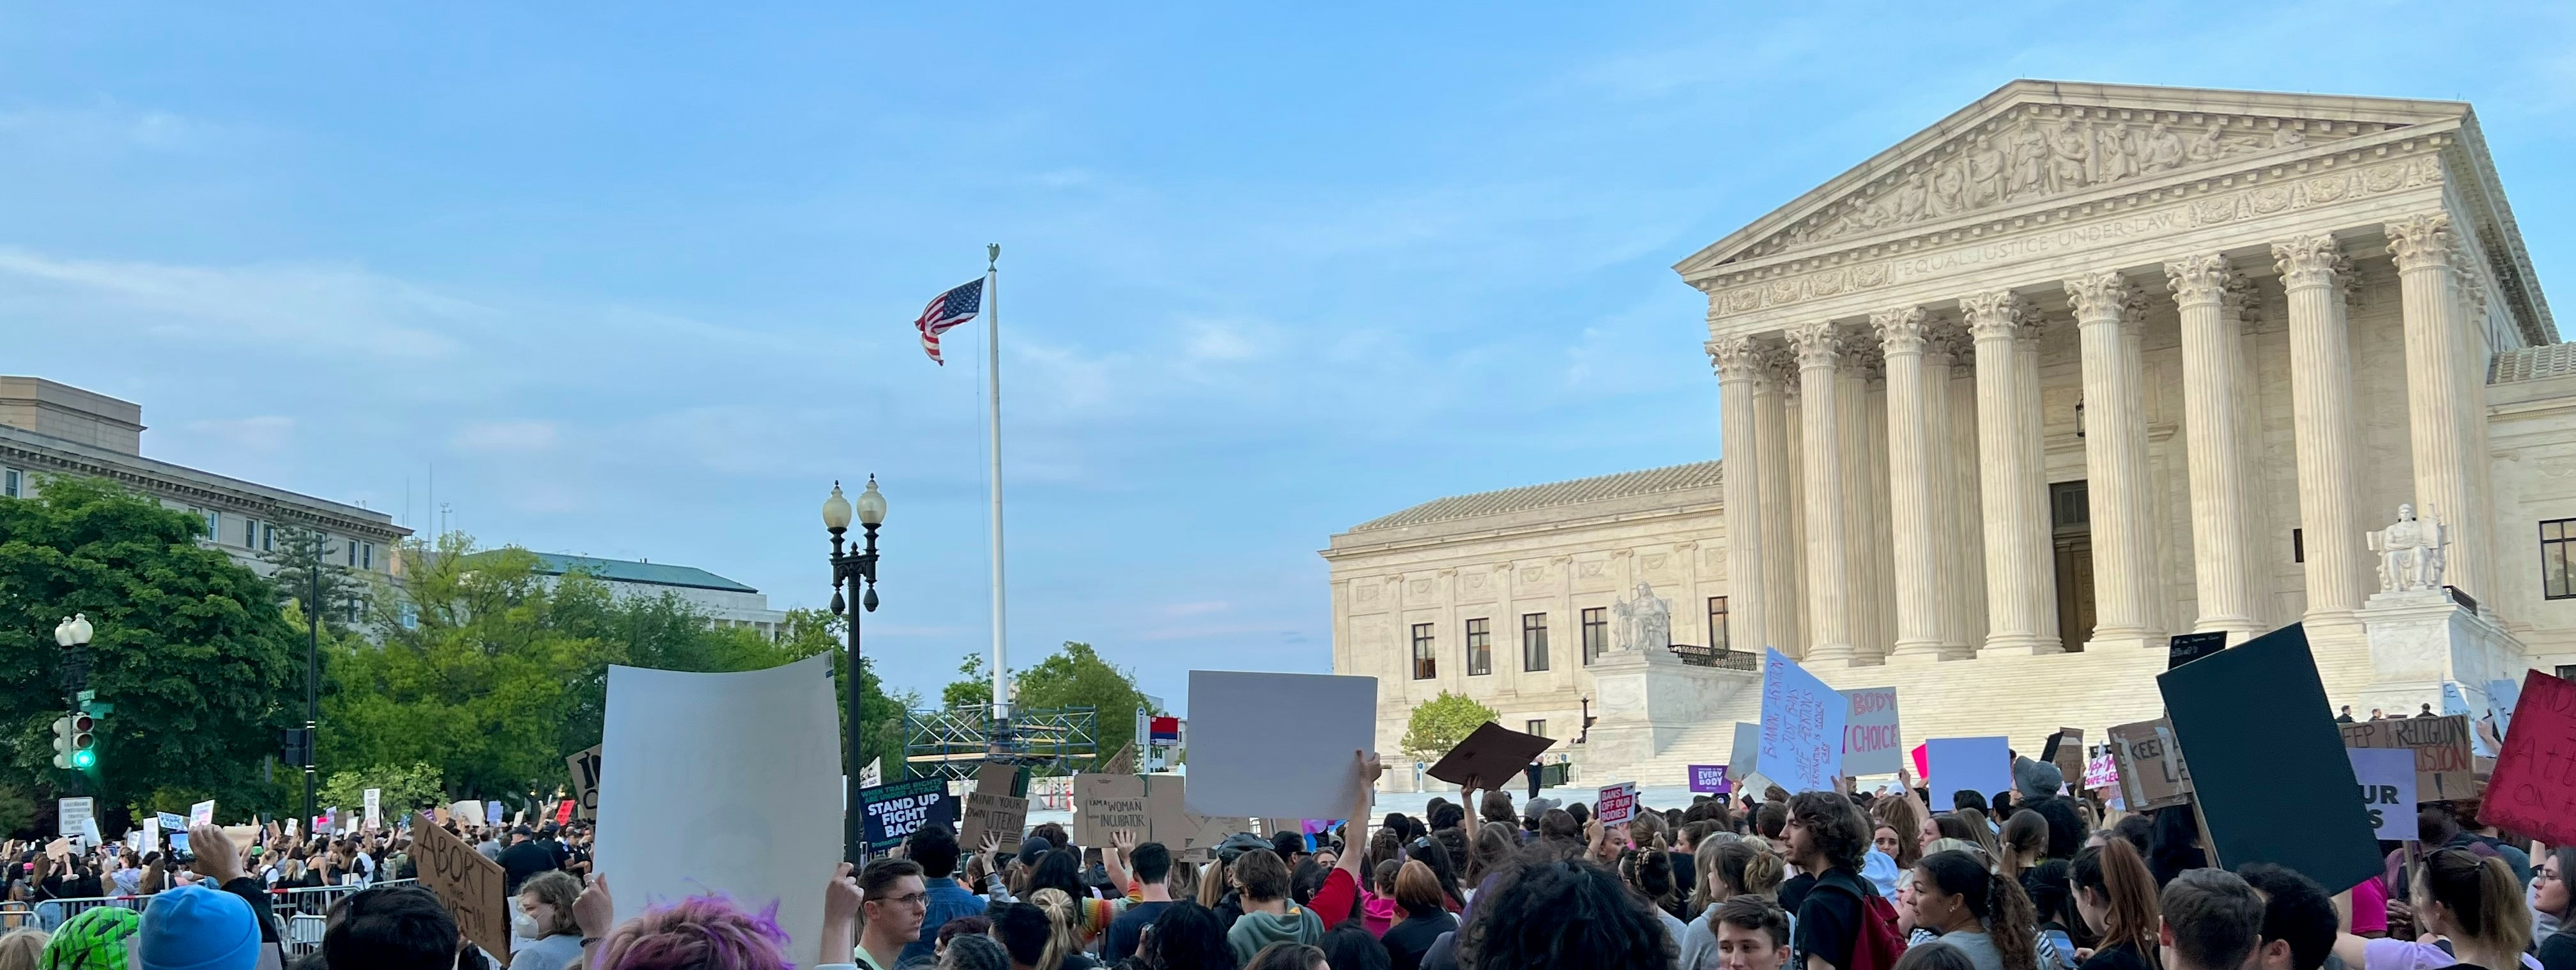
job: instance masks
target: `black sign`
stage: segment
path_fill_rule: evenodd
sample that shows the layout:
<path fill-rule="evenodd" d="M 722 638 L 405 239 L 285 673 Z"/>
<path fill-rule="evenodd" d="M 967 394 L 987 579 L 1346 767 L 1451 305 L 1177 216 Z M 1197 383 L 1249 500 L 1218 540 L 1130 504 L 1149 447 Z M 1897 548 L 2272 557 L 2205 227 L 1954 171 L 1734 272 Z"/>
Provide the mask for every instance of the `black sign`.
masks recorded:
<path fill-rule="evenodd" d="M 932 777 L 861 789 L 859 793 L 866 838 L 871 851 L 882 851 L 900 844 L 925 825 L 936 822 L 956 830 L 960 809 L 958 800 L 949 795 L 945 779 Z"/>
<path fill-rule="evenodd" d="M 2195 660 L 2224 650 L 2227 633 L 2223 631 L 2208 632 L 2173 635 L 2169 641 L 2168 671 Z"/>
<path fill-rule="evenodd" d="M 2359 787 L 2302 626 L 2294 624 L 2157 676 L 2177 744 L 2188 760 L 2190 778 L 2221 867 L 2232 869 L 2249 862 L 2273 862 L 2299 872 L 2326 886 L 2349 886 L 2382 871 L 2382 860 L 2367 810 L 2355 795 Z"/>

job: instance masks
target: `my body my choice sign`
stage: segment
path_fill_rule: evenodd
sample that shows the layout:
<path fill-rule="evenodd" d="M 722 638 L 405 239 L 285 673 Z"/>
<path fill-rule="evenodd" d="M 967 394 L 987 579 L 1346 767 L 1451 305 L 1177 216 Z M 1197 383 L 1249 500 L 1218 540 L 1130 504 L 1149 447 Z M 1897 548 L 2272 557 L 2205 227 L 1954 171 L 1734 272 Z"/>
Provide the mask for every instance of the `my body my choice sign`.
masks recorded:
<path fill-rule="evenodd" d="M 896 846 L 926 824 L 937 822 L 956 829 L 960 805 L 948 794 L 945 779 L 933 777 L 913 780 L 861 790 L 859 794 L 864 813 L 865 837 L 871 850 L 881 851 Z"/>

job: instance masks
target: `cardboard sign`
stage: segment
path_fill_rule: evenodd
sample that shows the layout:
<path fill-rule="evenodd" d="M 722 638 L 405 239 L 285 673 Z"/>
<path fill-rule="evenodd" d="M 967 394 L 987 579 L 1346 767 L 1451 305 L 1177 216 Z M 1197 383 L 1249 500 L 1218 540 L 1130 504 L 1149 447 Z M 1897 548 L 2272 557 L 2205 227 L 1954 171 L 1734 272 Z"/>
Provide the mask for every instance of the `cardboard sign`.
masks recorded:
<path fill-rule="evenodd" d="M 93 819 L 95 799 L 87 797 L 58 799 L 58 835 L 66 838 L 83 834 L 82 823 Z"/>
<path fill-rule="evenodd" d="M 2191 777 L 2178 746 L 2174 742 L 2170 723 L 2166 719 L 2114 726 L 2108 731 L 2120 796 L 2130 811 L 2145 811 L 2189 803 L 2192 790 Z"/>
<path fill-rule="evenodd" d="M 2060 769 L 2062 777 L 2068 779 L 2078 779 L 2082 777 L 2085 764 L 2084 732 L 2079 728 L 2066 727 L 2059 730 L 2052 738 L 2055 746 L 2051 757 L 2042 759 L 2050 761 Z"/>
<path fill-rule="evenodd" d="M 595 745 L 567 757 L 566 762 L 571 781 L 570 795 L 577 805 L 576 816 L 583 820 L 596 820 L 597 814 L 601 761 L 604 744 Z"/>
<path fill-rule="evenodd" d="M 2515 832 L 2531 835 L 2556 845 L 2576 844 L 2576 684 L 2535 670 L 2528 673 L 2516 699 L 2510 732 L 2505 736 L 2480 813 L 2481 820 Z"/>
<path fill-rule="evenodd" d="M 1860 688 L 1844 692 L 1850 703 L 1842 750 L 1842 774 L 1850 776 L 1896 774 L 1902 765 L 1902 747 L 1899 732 L 1896 688 Z"/>
<path fill-rule="evenodd" d="M 1552 739 L 1508 729 L 1490 721 L 1480 725 L 1427 771 L 1428 776 L 1441 781 L 1462 785 L 1474 779 L 1484 790 L 1491 790 L 1526 772 L 1529 766 L 1555 743 Z"/>
<path fill-rule="evenodd" d="M 1176 775 L 1116 775 L 1084 773 L 1073 778 L 1075 825 L 1071 838 L 1083 846 L 1106 846 L 1117 829 L 1133 830 L 1140 841 L 1160 842 L 1177 856 L 1203 858 L 1228 836 L 1253 829 L 1251 817 L 1201 815 L 1186 810 L 1186 779 Z"/>
<path fill-rule="evenodd" d="M 1766 648 L 1761 709 L 1761 743 L 1759 759 L 1762 773 L 1794 794 L 1808 790 L 1838 791 L 1842 743 L 1851 704 L 1843 696 L 1774 648 Z"/>
<path fill-rule="evenodd" d="M 2220 652 L 2225 648 L 2226 631 L 2214 631 L 2174 635 L 2169 639 L 2168 670 L 2173 669 L 2200 658 Z"/>
<path fill-rule="evenodd" d="M 211 799 L 192 805 L 188 820 L 188 825 L 208 825 L 213 824 L 215 801 Z"/>
<path fill-rule="evenodd" d="M 1730 778 L 1738 780 L 1748 779 L 1758 772 L 1761 741 L 1761 725 L 1757 723 L 1737 722 L 1735 726 L 1728 767 Z"/>
<path fill-rule="evenodd" d="M 380 827 L 381 788 L 369 788 L 362 791 L 364 822 L 368 828 Z"/>
<path fill-rule="evenodd" d="M 508 954 L 511 936 L 508 902 L 505 896 L 506 873 L 500 865 L 488 859 L 470 845 L 436 825 L 415 825 L 412 852 L 418 866 L 418 880 L 446 907 L 467 939 L 491 954 Z"/>
<path fill-rule="evenodd" d="M 2472 754 L 2472 727 L 2466 716 L 2453 715 L 2429 718 L 2401 718 L 2338 724 L 2345 748 L 2407 748 L 2415 751 L 2418 798 L 2427 801 L 2449 801 L 2478 797 L 2475 760 Z"/>
<path fill-rule="evenodd" d="M 882 851 L 899 845 L 915 831 L 934 822 L 950 826 L 953 832 L 958 819 L 959 801 L 948 793 L 945 780 L 936 777 L 917 779 L 860 790 L 859 797 L 864 816 L 865 836 L 872 850 Z"/>
<path fill-rule="evenodd" d="M 1189 673 L 1189 703 L 1193 721 L 1187 807 L 1194 813 L 1217 816 L 1341 817 L 1361 796 L 1361 781 L 1354 752 L 1374 750 L 1378 684 L 1374 677 L 1194 670 Z"/>
<path fill-rule="evenodd" d="M 1926 742 L 1928 766 L 1927 784 L 1933 805 L 1951 805 L 1955 792 L 1970 791 L 1984 797 L 2013 788 L 2009 739 L 2001 736 L 1931 739 Z"/>
<path fill-rule="evenodd" d="M 451 822 L 453 817 L 450 809 L 446 806 L 436 806 L 433 810 L 433 820 L 434 824 L 442 827 Z M 290 819 L 290 828 L 292 823 Z"/>
<path fill-rule="evenodd" d="M 2404 841 L 2418 838 L 2416 779 L 2413 753 L 2400 749 L 2370 748 L 2347 748 L 2365 808 L 2369 815 L 2377 838 L 2386 841 Z"/>
<path fill-rule="evenodd" d="M 1688 765 L 1689 789 L 1693 793 L 1716 794 L 1728 794 L 1732 789 L 1728 766 L 1720 765 Z"/>
<path fill-rule="evenodd" d="M 1018 766 L 1008 763 L 987 761 L 979 766 L 973 792 L 1006 795 L 1017 795 Z"/>
<path fill-rule="evenodd" d="M 1599 788 L 1594 805 L 1594 815 L 1603 826 L 1624 824 L 1633 819 L 1636 813 L 1636 785 L 1632 782 L 1624 782 Z"/>
<path fill-rule="evenodd" d="M 72 841 L 67 837 L 60 837 L 46 844 L 45 853 L 47 857 L 59 863 L 67 861 L 72 853 Z"/>
<path fill-rule="evenodd" d="M 1130 742 L 1122 746 L 1113 756 L 1103 763 L 1102 772 L 1113 774 L 1137 774 L 1134 743 Z"/>
<path fill-rule="evenodd" d="M 979 790 L 968 795 L 965 801 L 962 830 L 959 837 L 960 845 L 979 852 L 988 835 L 996 838 L 1001 853 L 1018 852 L 1030 802 L 1025 798 Z"/>
<path fill-rule="evenodd" d="M 2358 785 L 2302 625 L 2294 624 L 2158 675 L 2157 680 L 2177 742 L 2189 758 L 2194 796 L 2218 865 L 2233 869 L 2255 861 L 2275 863 L 2304 874 L 2323 886 L 2348 887 L 2382 871 L 2382 858 L 2369 816 L 2355 795 Z"/>

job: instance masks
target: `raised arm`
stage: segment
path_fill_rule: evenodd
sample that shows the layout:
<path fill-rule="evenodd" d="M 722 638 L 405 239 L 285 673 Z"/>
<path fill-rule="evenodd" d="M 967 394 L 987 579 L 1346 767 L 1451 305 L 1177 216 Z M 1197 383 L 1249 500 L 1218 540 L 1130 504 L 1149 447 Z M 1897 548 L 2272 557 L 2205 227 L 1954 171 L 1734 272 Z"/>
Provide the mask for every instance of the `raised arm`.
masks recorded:
<path fill-rule="evenodd" d="M 1460 798 L 1464 811 L 1462 823 L 1463 833 L 1471 855 L 1474 851 L 1479 821 L 1479 806 L 1472 796 L 1481 786 L 1481 777 L 1471 776 L 1461 785 Z"/>
<path fill-rule="evenodd" d="M 1112 884 L 1122 897 L 1139 893 L 1140 887 L 1126 861 L 1133 852 L 1137 842 L 1134 831 L 1120 828 L 1112 833 L 1111 844 L 1102 851 L 1104 868 Z"/>

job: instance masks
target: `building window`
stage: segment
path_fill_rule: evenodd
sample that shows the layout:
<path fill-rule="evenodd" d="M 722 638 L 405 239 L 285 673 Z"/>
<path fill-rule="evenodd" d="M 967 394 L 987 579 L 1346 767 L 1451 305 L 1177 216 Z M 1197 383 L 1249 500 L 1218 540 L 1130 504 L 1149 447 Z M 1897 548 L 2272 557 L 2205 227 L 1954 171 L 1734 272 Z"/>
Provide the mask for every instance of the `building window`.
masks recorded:
<path fill-rule="evenodd" d="M 361 551 L 359 560 L 360 568 L 366 570 L 372 570 L 373 548 L 373 543 L 363 543 L 360 547 Z"/>
<path fill-rule="evenodd" d="M 8 469 L 0 472 L 0 494 L 15 498 L 24 497 L 22 491 L 24 478 L 22 471 L 15 469 Z"/>
<path fill-rule="evenodd" d="M 1708 597 L 1708 643 L 1712 650 L 1721 652 L 1729 650 L 1729 642 L 1726 629 L 1728 610 L 1726 596 Z"/>
<path fill-rule="evenodd" d="M 398 609 L 398 622 L 401 627 L 407 630 L 416 629 L 418 625 L 418 618 L 417 607 L 411 602 L 401 602 Z"/>
<path fill-rule="evenodd" d="M 1525 720 L 1525 733 L 1541 737 L 1546 737 L 1546 721 L 1542 719 Z"/>
<path fill-rule="evenodd" d="M 1549 669 L 1547 615 L 1543 613 L 1523 614 L 1521 619 L 1524 672 L 1545 671 Z"/>
<path fill-rule="evenodd" d="M 2556 676 L 2563 680 L 2576 679 L 2576 665 L 2558 665 L 2556 668 Z"/>
<path fill-rule="evenodd" d="M 2539 524 L 2545 599 L 2558 599 L 2576 597 L 2576 584 L 2571 584 L 2569 564 L 2571 544 L 2576 544 L 2576 519 L 2545 520 Z"/>
<path fill-rule="evenodd" d="M 2304 563 L 2304 549 L 2303 530 L 2294 527 L 2292 532 L 2293 548 L 2293 563 Z"/>
<path fill-rule="evenodd" d="M 1413 680 L 1432 679 L 1436 676 L 1436 658 L 1434 644 L 1434 624 L 1424 623 L 1412 625 Z"/>
<path fill-rule="evenodd" d="M 1466 650 L 1467 674 L 1471 676 L 1491 674 L 1490 620 L 1485 617 L 1466 620 Z"/>
<path fill-rule="evenodd" d="M 356 567 L 358 558 L 357 542 L 343 542 L 345 565 L 351 567 Z"/>
<path fill-rule="evenodd" d="M 1584 608 L 1580 614 L 1583 663 L 1589 667 L 1607 650 L 1607 607 Z"/>
<path fill-rule="evenodd" d="M 260 540 L 259 547 L 261 551 L 274 551 L 275 535 L 275 529 L 273 524 L 263 523 L 260 528 Z"/>
<path fill-rule="evenodd" d="M 201 514 L 206 524 L 206 536 L 209 541 L 221 543 L 221 512 L 214 510 L 203 510 Z"/>

